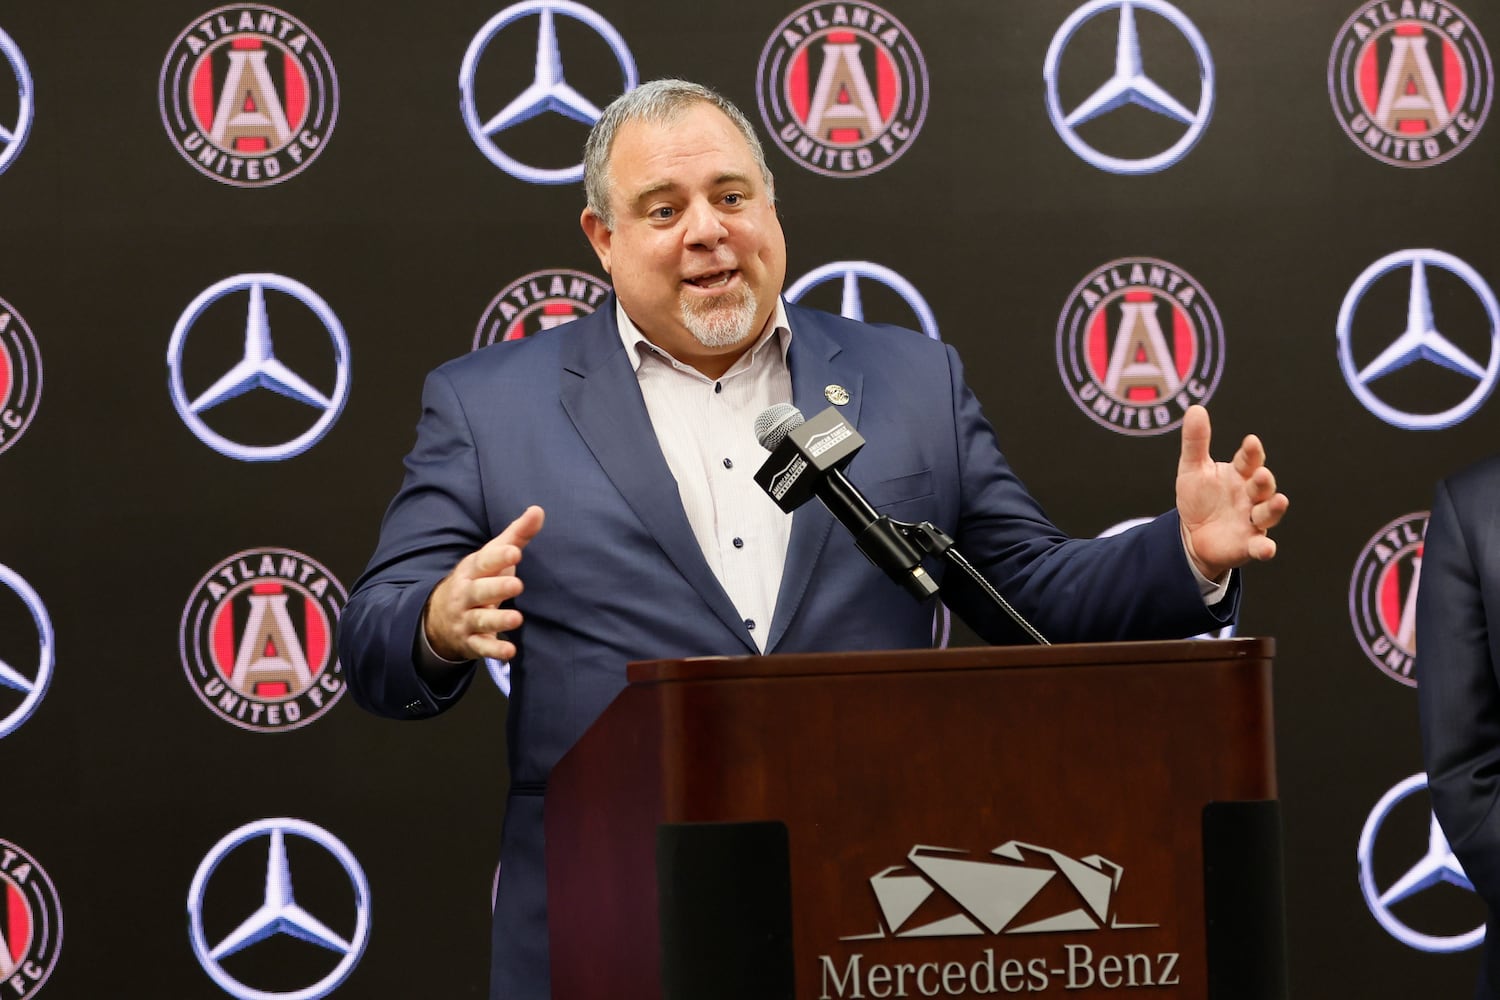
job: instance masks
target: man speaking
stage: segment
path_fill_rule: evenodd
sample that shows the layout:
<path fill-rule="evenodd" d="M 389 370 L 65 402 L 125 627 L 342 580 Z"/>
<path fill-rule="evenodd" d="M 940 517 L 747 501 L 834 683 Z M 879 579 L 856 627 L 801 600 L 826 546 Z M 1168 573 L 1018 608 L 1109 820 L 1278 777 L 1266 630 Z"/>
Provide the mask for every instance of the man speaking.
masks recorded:
<path fill-rule="evenodd" d="M 1194 406 L 1184 420 L 1174 511 L 1130 532 L 1104 539 L 1071 540 L 1053 526 L 1010 469 L 951 348 L 913 332 L 859 323 L 784 303 L 785 249 L 771 175 L 752 127 L 739 110 L 706 87 L 663 79 L 630 91 L 607 108 L 586 142 L 584 231 L 614 285 L 615 298 L 586 318 L 533 338 L 500 344 L 444 364 L 430 375 L 403 485 L 386 514 L 375 556 L 351 595 L 340 626 L 339 649 L 356 701 L 381 715 L 415 719 L 440 713 L 464 692 L 482 656 L 510 661 L 512 681 L 507 737 L 510 774 L 494 935 L 492 997 L 546 998 L 549 980 L 542 812 L 549 771 L 623 687 L 628 660 L 929 646 L 932 612 L 868 562 L 820 504 L 785 515 L 752 479 L 767 455 L 754 436 L 755 417 L 771 405 L 789 402 L 811 415 L 833 402 L 867 442 L 846 473 L 877 512 L 950 530 L 959 549 L 1044 635 L 1063 642 L 1183 637 L 1224 625 L 1238 602 L 1237 566 L 1276 552 L 1268 533 L 1287 509 L 1256 438 L 1247 436 L 1229 465 L 1210 459 L 1208 413 Z M 1025 641 L 973 583 L 935 568 L 947 604 L 990 643 Z"/>

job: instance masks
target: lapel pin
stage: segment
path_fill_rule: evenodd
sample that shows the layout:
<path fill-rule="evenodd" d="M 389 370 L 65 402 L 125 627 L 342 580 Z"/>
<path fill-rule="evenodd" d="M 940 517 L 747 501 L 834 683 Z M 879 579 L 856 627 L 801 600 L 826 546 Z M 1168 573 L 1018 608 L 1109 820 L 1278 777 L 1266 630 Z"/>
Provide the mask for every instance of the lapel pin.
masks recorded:
<path fill-rule="evenodd" d="M 842 385 L 832 384 L 825 387 L 824 392 L 825 398 L 831 403 L 835 405 L 840 406 L 847 404 L 850 400 L 850 395 Z"/>

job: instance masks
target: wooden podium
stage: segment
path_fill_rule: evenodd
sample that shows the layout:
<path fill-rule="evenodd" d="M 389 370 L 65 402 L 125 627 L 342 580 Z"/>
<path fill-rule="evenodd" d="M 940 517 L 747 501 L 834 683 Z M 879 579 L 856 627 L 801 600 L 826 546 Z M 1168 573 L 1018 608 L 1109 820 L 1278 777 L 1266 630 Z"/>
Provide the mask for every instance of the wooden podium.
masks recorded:
<path fill-rule="evenodd" d="M 1285 992 L 1279 828 L 1276 812 L 1269 638 L 703 659 L 630 664 L 629 685 L 553 772 L 545 803 L 554 1000 L 772 997 L 1062 996 L 1281 997 Z"/>

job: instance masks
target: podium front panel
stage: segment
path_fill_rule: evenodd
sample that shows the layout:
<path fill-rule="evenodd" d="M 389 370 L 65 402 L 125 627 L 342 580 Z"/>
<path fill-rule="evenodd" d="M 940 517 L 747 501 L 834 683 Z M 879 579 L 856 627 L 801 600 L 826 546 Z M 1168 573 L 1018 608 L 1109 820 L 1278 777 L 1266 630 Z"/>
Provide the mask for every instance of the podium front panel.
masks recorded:
<path fill-rule="evenodd" d="M 548 800 L 549 863 L 552 869 L 555 997 L 586 996 L 557 972 L 576 944 L 598 963 L 601 935 L 627 943 L 629 976 L 647 976 L 646 996 L 661 995 L 648 966 L 659 954 L 652 852 L 658 823 L 783 821 L 788 831 L 797 996 L 812 998 L 998 994 L 1116 995 L 1120 989 L 1166 989 L 1181 997 L 1207 997 L 1208 970 L 1204 917 L 1203 810 L 1210 802 L 1274 800 L 1268 641 L 1241 640 L 1224 643 L 1162 643 L 825 658 L 821 673 L 806 656 L 688 667 L 674 678 L 633 684 L 555 773 Z M 615 884 L 622 911 L 608 914 L 596 905 L 599 884 Z M 588 813 L 587 825 L 574 826 L 575 810 Z"/>

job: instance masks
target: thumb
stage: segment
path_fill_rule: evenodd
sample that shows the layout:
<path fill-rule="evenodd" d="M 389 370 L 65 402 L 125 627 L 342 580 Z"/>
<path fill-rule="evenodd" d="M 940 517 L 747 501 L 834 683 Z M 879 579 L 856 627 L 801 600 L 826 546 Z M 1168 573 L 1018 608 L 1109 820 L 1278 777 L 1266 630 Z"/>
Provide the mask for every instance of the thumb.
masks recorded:
<path fill-rule="evenodd" d="M 545 516 L 543 508 L 533 504 L 506 527 L 498 537 L 502 544 L 514 545 L 519 548 L 524 548 L 542 529 Z"/>
<path fill-rule="evenodd" d="M 1194 404 L 1185 413 L 1181 431 L 1181 452 L 1179 464 L 1179 474 L 1188 472 L 1201 466 L 1210 459 L 1211 424 L 1207 410 L 1203 406 Z"/>

